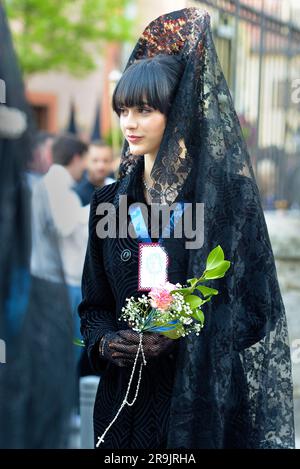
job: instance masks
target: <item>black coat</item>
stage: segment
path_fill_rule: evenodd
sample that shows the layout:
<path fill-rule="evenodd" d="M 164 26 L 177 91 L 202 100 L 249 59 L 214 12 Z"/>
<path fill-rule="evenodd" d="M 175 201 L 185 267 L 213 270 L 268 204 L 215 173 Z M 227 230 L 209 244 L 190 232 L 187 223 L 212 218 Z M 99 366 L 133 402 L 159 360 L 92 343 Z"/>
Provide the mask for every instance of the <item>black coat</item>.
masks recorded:
<path fill-rule="evenodd" d="M 79 307 L 79 313 L 81 317 L 82 333 L 85 339 L 89 357 L 93 368 L 101 374 L 94 412 L 95 443 L 114 417 L 125 396 L 131 369 L 118 367 L 99 357 L 99 342 L 103 334 L 109 331 L 129 328 L 125 323 L 117 320 L 127 297 L 133 296 L 138 297 L 143 293 L 137 291 L 138 279 L 138 240 L 130 237 L 124 238 L 110 238 L 100 239 L 96 233 L 96 226 L 100 218 L 96 213 L 96 207 L 103 202 L 110 202 L 118 206 L 118 197 L 121 193 L 128 195 L 128 207 L 131 202 L 140 201 L 146 203 L 141 184 L 141 175 L 143 168 L 142 160 L 132 174 L 127 175 L 125 180 L 106 186 L 95 192 L 91 206 L 89 233 L 89 240 L 83 275 L 83 300 Z M 137 400 L 132 407 L 126 406 L 106 436 L 105 441 L 99 448 L 166 448 L 169 417 L 169 408 L 176 365 L 176 356 L 180 339 L 176 339 L 171 353 L 149 360 L 143 370 L 141 386 Z M 184 239 L 174 239 L 171 234 L 171 239 L 166 239 L 163 243 L 169 255 L 168 280 L 173 283 L 185 283 L 188 258 L 183 245 Z M 130 401 L 133 396 L 133 390 L 129 396 Z"/>
<path fill-rule="evenodd" d="M 84 206 L 89 204 L 92 198 L 93 194 L 95 190 L 95 186 L 89 181 L 87 174 L 87 172 L 85 172 L 82 178 L 77 184 L 74 189 L 80 198 L 82 205 Z"/>

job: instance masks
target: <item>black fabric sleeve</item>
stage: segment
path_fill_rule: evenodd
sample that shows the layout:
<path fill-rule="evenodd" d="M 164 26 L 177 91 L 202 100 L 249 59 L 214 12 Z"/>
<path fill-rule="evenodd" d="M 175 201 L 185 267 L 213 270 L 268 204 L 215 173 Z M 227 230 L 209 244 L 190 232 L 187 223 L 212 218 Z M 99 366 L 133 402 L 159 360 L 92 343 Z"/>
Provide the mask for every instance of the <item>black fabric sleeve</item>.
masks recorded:
<path fill-rule="evenodd" d="M 96 213 L 96 209 L 99 203 L 106 201 L 107 191 L 105 186 L 104 188 L 94 193 L 91 203 L 89 222 L 89 237 L 83 272 L 82 283 L 82 301 L 78 308 L 78 312 L 81 319 L 81 330 L 87 349 L 88 356 L 92 367 L 95 371 L 100 373 L 104 371 L 108 362 L 99 355 L 99 343 L 101 338 L 105 333 L 118 330 L 115 312 L 115 299 L 105 272 L 103 261 L 103 240 L 98 237 L 96 231 L 96 226 L 100 218 Z"/>

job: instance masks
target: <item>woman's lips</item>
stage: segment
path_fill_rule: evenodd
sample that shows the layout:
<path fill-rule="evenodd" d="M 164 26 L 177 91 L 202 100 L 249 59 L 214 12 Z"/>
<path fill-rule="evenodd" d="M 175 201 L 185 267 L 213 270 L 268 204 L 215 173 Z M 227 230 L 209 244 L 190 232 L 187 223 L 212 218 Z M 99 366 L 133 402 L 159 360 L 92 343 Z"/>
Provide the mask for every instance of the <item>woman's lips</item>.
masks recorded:
<path fill-rule="evenodd" d="M 128 135 L 127 139 L 131 142 L 134 143 L 139 141 L 139 140 L 143 138 L 144 137 L 132 137 L 134 136 L 130 137 Z"/>

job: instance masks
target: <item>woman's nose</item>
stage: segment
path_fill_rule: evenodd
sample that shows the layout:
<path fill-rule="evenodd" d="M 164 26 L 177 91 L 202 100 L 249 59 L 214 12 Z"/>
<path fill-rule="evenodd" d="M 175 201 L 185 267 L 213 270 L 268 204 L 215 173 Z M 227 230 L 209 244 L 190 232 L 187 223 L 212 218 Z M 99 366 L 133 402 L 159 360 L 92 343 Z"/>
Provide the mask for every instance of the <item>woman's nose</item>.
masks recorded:
<path fill-rule="evenodd" d="M 128 113 L 125 124 L 126 128 L 130 129 L 131 128 L 136 128 L 137 126 L 137 120 L 134 114 L 132 113 Z"/>

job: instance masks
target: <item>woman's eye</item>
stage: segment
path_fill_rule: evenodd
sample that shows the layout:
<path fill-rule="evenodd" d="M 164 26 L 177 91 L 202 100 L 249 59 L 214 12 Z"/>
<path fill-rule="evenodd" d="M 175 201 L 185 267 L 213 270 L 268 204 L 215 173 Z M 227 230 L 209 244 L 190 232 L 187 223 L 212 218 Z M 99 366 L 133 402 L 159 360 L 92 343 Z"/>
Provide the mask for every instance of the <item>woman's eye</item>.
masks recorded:
<path fill-rule="evenodd" d="M 138 108 L 139 112 L 145 113 L 149 113 L 151 112 L 151 108 L 150 108 L 140 107 L 142 108 Z"/>

